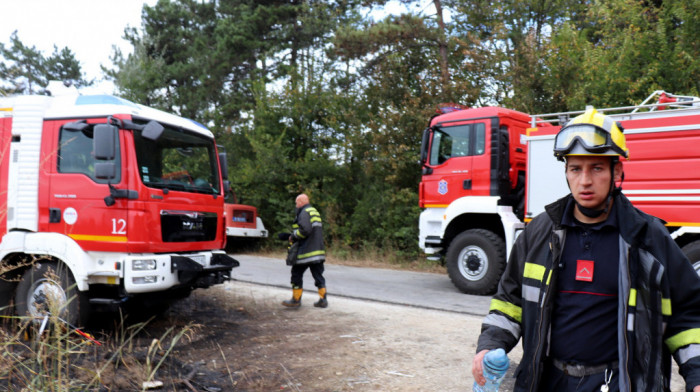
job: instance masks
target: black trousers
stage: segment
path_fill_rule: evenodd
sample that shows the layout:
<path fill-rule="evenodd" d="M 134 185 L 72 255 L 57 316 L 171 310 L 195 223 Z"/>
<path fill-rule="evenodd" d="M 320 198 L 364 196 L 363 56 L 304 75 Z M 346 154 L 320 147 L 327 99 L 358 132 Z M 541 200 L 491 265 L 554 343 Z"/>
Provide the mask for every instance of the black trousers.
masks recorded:
<path fill-rule="evenodd" d="M 605 384 L 605 372 L 582 377 L 575 377 L 567 375 L 561 370 L 557 368 L 550 363 L 547 363 L 541 380 L 539 392 L 601 392 L 601 386 Z M 618 369 L 614 369 L 609 384 L 609 392 L 619 392 L 619 386 L 618 382 L 619 378 Z"/>
<path fill-rule="evenodd" d="M 324 267 L 324 262 L 312 264 L 298 265 L 292 266 L 291 271 L 291 283 L 293 287 L 303 288 L 303 276 L 306 270 L 309 269 L 315 282 L 315 285 L 317 288 L 321 288 L 325 287 L 325 278 L 323 277 Z"/>

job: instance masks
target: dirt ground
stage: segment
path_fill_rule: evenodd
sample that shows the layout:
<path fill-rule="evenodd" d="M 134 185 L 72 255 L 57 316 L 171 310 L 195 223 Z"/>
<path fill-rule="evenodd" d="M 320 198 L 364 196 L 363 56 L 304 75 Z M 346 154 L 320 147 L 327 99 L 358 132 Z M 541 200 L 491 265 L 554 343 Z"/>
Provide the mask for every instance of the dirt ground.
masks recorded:
<path fill-rule="evenodd" d="M 166 325 L 177 325 L 188 319 L 203 325 L 201 331 L 190 341 L 180 345 L 174 354 L 182 363 L 197 363 L 208 379 L 194 379 L 202 390 L 270 391 L 275 390 L 308 391 L 460 391 L 469 390 L 473 381 L 468 371 L 481 319 L 466 315 L 333 297 L 329 294 L 330 308 L 321 309 L 311 306 L 318 296 L 314 293 L 303 297 L 301 309 L 284 309 L 279 303 L 290 295 L 289 290 L 230 281 L 223 286 L 197 291 L 189 298 L 175 306 L 152 326 L 152 333 Z"/>
<path fill-rule="evenodd" d="M 150 323 L 134 344 L 134 357 L 147 356 L 146 347 L 154 347 L 153 341 L 170 329 L 176 331 L 194 323 L 198 325 L 195 333 L 187 333 L 169 353 L 167 339 L 157 345 L 166 360 L 155 373 L 154 381 L 164 383 L 156 390 L 173 391 L 343 391 L 470 391 L 473 381 L 469 371 L 482 318 L 468 315 L 335 297 L 329 294 L 329 309 L 314 308 L 312 304 L 317 298 L 315 293 L 304 296 L 301 309 L 286 309 L 279 303 L 290 296 L 289 290 L 233 281 L 207 290 L 198 290 Z M 135 366 L 127 367 L 130 377 L 114 375 L 120 382 L 109 382 L 105 375 L 105 391 L 122 391 L 141 390 L 144 371 Z M 512 373 L 522 353 L 518 347 L 510 353 Z M 676 374 L 672 391 L 680 392 L 684 389 Z M 512 380 L 508 380 L 502 390 L 512 390 Z"/>

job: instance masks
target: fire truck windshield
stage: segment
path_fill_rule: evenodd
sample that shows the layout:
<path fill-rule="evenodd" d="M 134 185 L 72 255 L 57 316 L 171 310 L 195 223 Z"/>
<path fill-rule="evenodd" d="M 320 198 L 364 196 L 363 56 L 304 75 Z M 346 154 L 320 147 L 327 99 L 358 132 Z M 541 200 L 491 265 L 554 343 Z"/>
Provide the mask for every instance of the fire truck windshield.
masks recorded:
<path fill-rule="evenodd" d="M 134 138 L 140 177 L 145 186 L 156 188 L 190 192 L 212 194 L 217 194 L 221 191 L 217 156 L 213 139 L 181 129 L 166 127 L 163 134 L 155 141 L 142 137 L 139 131 L 134 131 Z"/>

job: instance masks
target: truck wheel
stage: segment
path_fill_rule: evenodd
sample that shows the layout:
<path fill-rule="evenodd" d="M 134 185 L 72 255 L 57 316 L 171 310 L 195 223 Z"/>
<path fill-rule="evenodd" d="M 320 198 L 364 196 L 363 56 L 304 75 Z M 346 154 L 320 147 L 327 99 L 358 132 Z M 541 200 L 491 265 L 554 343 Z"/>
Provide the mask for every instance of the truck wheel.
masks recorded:
<path fill-rule="evenodd" d="M 494 293 L 505 267 L 506 259 L 504 241 L 498 236 L 490 231 L 482 229 L 472 229 L 464 232 L 455 237 L 449 246 L 446 256 L 447 272 L 454 285 L 461 291 L 467 294 L 485 295 Z"/>
<path fill-rule="evenodd" d="M 682 250 L 693 266 L 696 272 L 700 276 L 700 240 L 689 243 L 684 246 Z"/>
<path fill-rule="evenodd" d="M 85 325 L 89 312 L 89 304 L 86 294 L 78 290 L 74 279 L 70 271 L 64 266 L 59 267 L 57 262 L 37 261 L 23 275 L 16 289 L 15 300 L 18 316 L 23 317 L 29 317 L 38 323 L 53 310 L 57 310 L 59 317 L 75 327 L 81 327 Z"/>

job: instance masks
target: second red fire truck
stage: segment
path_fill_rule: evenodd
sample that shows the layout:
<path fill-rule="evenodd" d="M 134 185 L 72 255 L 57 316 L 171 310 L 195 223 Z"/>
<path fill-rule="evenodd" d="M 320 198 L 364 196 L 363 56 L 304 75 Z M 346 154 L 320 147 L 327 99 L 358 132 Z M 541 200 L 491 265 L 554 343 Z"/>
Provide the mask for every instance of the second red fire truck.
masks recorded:
<path fill-rule="evenodd" d="M 505 266 L 507 257 L 518 233 L 528 221 L 543 210 L 544 206 L 569 193 L 564 176 L 564 165 L 553 157 L 553 140 L 562 124 L 584 111 L 530 115 L 502 108 L 487 107 L 450 111 L 432 118 L 424 134 L 421 152 L 422 176 L 419 192 L 421 208 L 419 244 L 429 256 L 444 259 L 451 281 L 463 292 L 473 294 L 488 294 L 494 291 Z M 623 124 L 631 159 L 623 162 L 625 175 L 622 190 L 637 207 L 664 220 L 672 236 L 682 248 L 692 263 L 700 270 L 700 149 L 700 100 L 694 97 L 678 96 L 658 91 L 638 106 L 596 109 Z"/>

